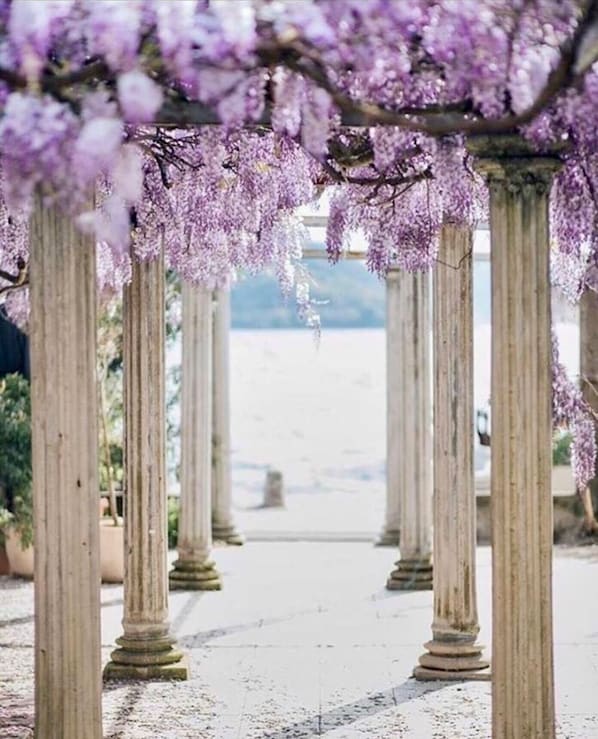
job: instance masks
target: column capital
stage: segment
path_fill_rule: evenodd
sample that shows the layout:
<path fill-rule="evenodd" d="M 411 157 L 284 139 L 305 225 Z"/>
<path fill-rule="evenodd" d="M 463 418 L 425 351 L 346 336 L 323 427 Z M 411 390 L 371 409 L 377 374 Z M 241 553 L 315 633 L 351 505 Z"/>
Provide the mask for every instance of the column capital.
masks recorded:
<path fill-rule="evenodd" d="M 519 192 L 531 188 L 540 193 L 549 191 L 554 175 L 562 165 L 560 155 L 566 148 L 566 142 L 560 142 L 540 151 L 533 147 L 532 143 L 518 135 L 502 135 L 498 136 L 481 136 L 471 137 L 467 142 L 467 150 L 475 157 L 474 168 L 484 176 L 490 187 L 497 185 L 505 187 L 512 192 Z"/>
<path fill-rule="evenodd" d="M 386 275 L 386 279 L 398 280 L 400 275 L 404 271 L 398 265 L 394 264 L 389 266 Z"/>

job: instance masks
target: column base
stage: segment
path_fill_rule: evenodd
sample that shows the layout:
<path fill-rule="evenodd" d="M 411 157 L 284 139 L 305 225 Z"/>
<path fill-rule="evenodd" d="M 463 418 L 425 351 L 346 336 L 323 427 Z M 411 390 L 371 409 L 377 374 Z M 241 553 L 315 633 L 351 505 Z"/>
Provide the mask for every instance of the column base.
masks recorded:
<path fill-rule="evenodd" d="M 429 559 L 423 560 L 409 560 L 401 559 L 396 563 L 397 567 L 391 574 L 388 579 L 385 587 L 390 590 L 433 590 L 433 569 L 432 564 Z"/>
<path fill-rule="evenodd" d="M 382 532 L 379 537 L 375 542 L 375 546 L 399 547 L 399 529 L 389 529 L 385 528 Z"/>
<path fill-rule="evenodd" d="M 472 642 L 446 641 L 432 640 L 423 645 L 428 651 L 419 658 L 419 665 L 415 667 L 413 674 L 417 680 L 446 680 L 450 681 L 463 680 L 471 680 L 486 681 L 491 679 L 489 664 L 482 656 L 483 646 Z"/>
<path fill-rule="evenodd" d="M 174 646 L 175 640 L 170 636 L 148 639 L 131 639 L 123 636 L 116 640 L 119 647 L 112 652 L 111 661 L 106 664 L 103 673 L 104 680 L 183 680 L 189 679 L 189 668 L 187 658 L 181 651 Z"/>
<path fill-rule="evenodd" d="M 225 525 L 218 524 L 213 522 L 212 525 L 212 537 L 214 541 L 225 542 L 227 545 L 238 546 L 245 544 L 245 539 L 242 534 L 237 531 L 234 525 L 235 524 Z"/>
<path fill-rule="evenodd" d="M 177 559 L 174 564 L 173 569 L 169 574 L 169 584 L 171 590 L 200 590 L 209 591 L 220 590 L 222 586 L 220 575 L 216 569 L 214 563 L 209 560 L 202 562 L 202 563 Z"/>

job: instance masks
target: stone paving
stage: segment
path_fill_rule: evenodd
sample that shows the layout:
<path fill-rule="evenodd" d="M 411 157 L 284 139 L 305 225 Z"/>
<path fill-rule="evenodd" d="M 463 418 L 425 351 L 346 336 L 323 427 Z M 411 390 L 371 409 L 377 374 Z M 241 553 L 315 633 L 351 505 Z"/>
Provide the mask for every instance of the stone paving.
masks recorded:
<path fill-rule="evenodd" d="M 252 542 L 241 548 L 217 549 L 213 555 L 225 579 L 222 593 L 173 593 L 170 600 L 173 628 L 190 658 L 193 679 L 185 683 L 138 683 L 106 685 L 104 692 L 104 736 L 113 739 L 169 738 L 230 739 L 276 739 L 321 736 L 343 738 L 485 739 L 490 736 L 490 685 L 486 683 L 416 683 L 409 675 L 430 633 L 432 593 L 389 593 L 382 586 L 395 558 L 393 550 L 376 548 L 367 543 Z M 598 546 L 581 550 L 555 550 L 555 647 L 559 738 L 598 739 L 598 599 L 595 594 L 598 571 Z M 32 737 L 33 590 L 30 582 L 1 578 L 0 589 L 0 737 Z M 123 594 L 120 586 L 102 587 L 103 661 L 119 633 Z M 490 553 L 486 547 L 478 550 L 479 599 L 482 642 L 489 643 Z"/>

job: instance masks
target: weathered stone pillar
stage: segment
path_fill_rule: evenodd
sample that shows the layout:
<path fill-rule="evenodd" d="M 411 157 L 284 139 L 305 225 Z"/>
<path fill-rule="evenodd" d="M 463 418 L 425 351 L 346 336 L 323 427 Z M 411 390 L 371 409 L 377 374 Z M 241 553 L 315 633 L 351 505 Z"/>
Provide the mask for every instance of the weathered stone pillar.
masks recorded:
<path fill-rule="evenodd" d="M 396 280 L 399 299 L 398 316 L 391 319 L 400 321 L 393 353 L 387 360 L 389 378 L 395 377 L 397 398 L 392 418 L 388 418 L 390 440 L 393 446 L 393 459 L 398 468 L 396 475 L 400 498 L 400 559 L 387 582 L 387 589 L 432 589 L 431 538 L 431 503 L 432 489 L 430 351 L 430 323 L 429 274 L 391 270 L 386 281 Z"/>
<path fill-rule="evenodd" d="M 182 289 L 182 386 L 181 409 L 181 493 L 178 535 L 178 557 L 170 574 L 170 588 L 197 590 L 216 590 L 221 588 L 220 577 L 210 557 L 212 544 L 211 531 L 212 404 L 212 294 L 210 290 L 183 282 Z"/>
<path fill-rule="evenodd" d="M 492 655 L 493 738 L 551 739 L 555 736 L 552 612 L 551 377 L 551 357 L 548 200 L 552 178 L 559 164 L 555 157 L 536 155 L 528 144 L 515 137 L 473 139 L 469 149 L 479 157 L 478 167 L 488 180 L 490 196 L 492 291 L 492 466 L 491 489 L 493 558 L 493 626 Z"/>
<path fill-rule="evenodd" d="M 479 631 L 476 597 L 475 558 L 476 542 L 476 513 L 473 454 L 473 333 L 472 264 L 473 239 L 471 230 L 447 224 L 443 227 L 438 260 L 434 273 L 433 327 L 434 331 L 434 440 L 433 445 L 434 489 L 433 506 L 434 598 L 433 639 L 425 644 L 428 652 L 421 656 L 414 673 L 417 679 L 489 679 L 487 662 L 481 658 L 482 647 L 475 642 Z"/>
<path fill-rule="evenodd" d="M 598 319 L 598 293 L 593 290 L 586 290 L 580 300 L 579 324 L 580 332 L 580 365 L 581 387 L 584 398 L 594 411 L 598 412 Z"/>
<path fill-rule="evenodd" d="M 401 306 L 400 283 L 397 270 L 392 270 L 386 278 L 386 401 L 387 407 L 386 430 L 387 437 L 386 454 L 386 500 L 385 519 L 383 529 L 377 542 L 377 546 L 398 546 L 400 517 L 399 505 L 400 491 L 400 473 L 402 457 L 401 441 L 398 436 L 399 428 L 397 421 L 400 412 L 401 398 L 400 376 L 396 371 L 397 357 L 401 351 Z"/>
<path fill-rule="evenodd" d="M 598 413 L 598 319 L 598 294 L 593 290 L 586 290 L 580 300 L 579 322 L 580 336 L 580 385 L 584 399 L 596 415 Z M 598 476 L 595 476 L 585 490 L 581 491 L 581 496 L 584 509 L 584 528 L 587 534 L 597 534 L 598 526 L 595 515 L 595 511 L 598 506 Z"/>
<path fill-rule="evenodd" d="M 244 541 L 242 535 L 237 531 L 232 514 L 231 446 L 230 419 L 230 379 L 229 356 L 230 321 L 230 291 L 220 289 L 214 291 L 213 352 L 213 392 L 212 451 L 212 537 L 231 545 L 241 545 Z"/>
<path fill-rule="evenodd" d="M 101 708 L 100 595 L 97 436 L 95 247 L 93 238 L 81 234 L 66 217 L 53 208 L 45 208 L 38 199 L 31 222 L 30 241 L 33 493 L 34 509 L 35 569 L 35 734 L 37 738 L 98 739 L 102 737 Z"/>
<path fill-rule="evenodd" d="M 167 544 L 167 507 L 165 457 L 165 372 L 164 349 L 165 329 L 164 306 L 164 263 L 162 257 L 149 262 L 133 262 L 132 282 L 124 290 L 124 388 L 125 410 L 125 555 L 123 636 L 116 640 L 120 648 L 114 650 L 104 672 L 106 679 L 187 679 L 188 671 L 186 661 L 169 632 L 168 611 Z"/>

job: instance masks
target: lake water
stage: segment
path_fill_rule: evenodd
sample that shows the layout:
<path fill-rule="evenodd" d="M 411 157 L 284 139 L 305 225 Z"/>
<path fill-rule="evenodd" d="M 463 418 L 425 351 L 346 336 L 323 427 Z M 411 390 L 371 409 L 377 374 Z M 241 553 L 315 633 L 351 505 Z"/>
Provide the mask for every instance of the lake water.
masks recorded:
<path fill-rule="evenodd" d="M 310 330 L 235 330 L 231 332 L 231 388 L 233 463 L 233 481 L 236 501 L 241 505 L 257 502 L 261 494 L 266 471 L 271 466 L 284 472 L 287 493 L 354 492 L 367 489 L 384 490 L 386 409 L 385 398 L 385 329 L 328 330 L 324 331 L 318 346 Z M 481 323 L 475 329 L 475 407 L 486 407 L 490 392 L 490 325 Z M 556 325 L 561 348 L 561 355 L 572 377 L 578 373 L 578 326 L 569 322 Z M 477 448 L 476 467 L 483 467 L 487 458 L 487 450 Z"/>

